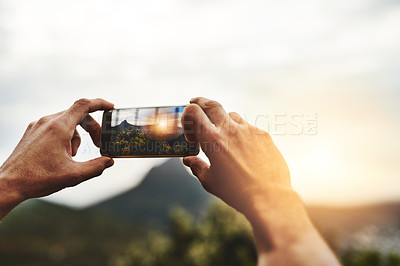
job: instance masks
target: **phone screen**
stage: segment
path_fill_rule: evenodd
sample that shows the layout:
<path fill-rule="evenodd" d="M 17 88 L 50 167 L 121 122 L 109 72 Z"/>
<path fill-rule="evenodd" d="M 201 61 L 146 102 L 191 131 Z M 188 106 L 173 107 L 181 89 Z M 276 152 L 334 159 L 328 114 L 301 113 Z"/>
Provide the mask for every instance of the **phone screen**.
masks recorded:
<path fill-rule="evenodd" d="M 198 154 L 199 148 L 197 143 L 190 143 L 186 141 L 180 120 L 185 106 L 169 106 L 167 107 L 150 107 L 134 108 L 114 109 L 104 112 L 103 117 L 101 140 L 101 154 L 112 157 L 180 157 Z"/>

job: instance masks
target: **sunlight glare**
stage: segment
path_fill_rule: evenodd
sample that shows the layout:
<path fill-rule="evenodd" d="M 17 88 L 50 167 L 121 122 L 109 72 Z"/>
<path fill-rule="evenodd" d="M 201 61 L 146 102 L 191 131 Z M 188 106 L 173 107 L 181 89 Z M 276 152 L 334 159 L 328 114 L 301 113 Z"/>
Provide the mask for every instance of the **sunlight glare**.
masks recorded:
<path fill-rule="evenodd" d="M 159 123 L 158 124 L 159 130 L 163 131 L 167 130 L 168 126 L 168 122 L 167 119 L 160 119 Z"/>
<path fill-rule="evenodd" d="M 333 165 L 333 160 L 332 151 L 329 149 L 325 147 L 321 146 L 322 147 L 317 147 L 313 149 L 306 155 L 305 159 L 305 163 L 308 168 L 312 173 L 317 174 L 330 172 L 334 169 L 332 169 Z"/>

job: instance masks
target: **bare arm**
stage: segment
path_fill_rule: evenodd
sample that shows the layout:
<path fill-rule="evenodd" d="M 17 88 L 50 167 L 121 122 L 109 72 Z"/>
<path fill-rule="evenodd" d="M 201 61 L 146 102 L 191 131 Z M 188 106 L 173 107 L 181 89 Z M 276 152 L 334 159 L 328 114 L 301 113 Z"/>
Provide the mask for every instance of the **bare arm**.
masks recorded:
<path fill-rule="evenodd" d="M 220 198 L 240 212 L 244 214 L 252 226 L 258 252 L 258 265 L 339 265 L 338 261 L 314 227 L 308 217 L 301 198 L 291 187 L 288 167 L 283 157 L 274 144 L 269 134 L 247 123 L 236 113 L 226 113 L 219 103 L 203 98 L 196 98 L 191 100 L 191 104 L 185 108 L 182 119 L 186 137 L 190 141 L 198 141 L 210 161 L 209 165 L 196 156 L 186 157 L 183 161 L 185 165 L 189 166 L 206 190 Z"/>
<path fill-rule="evenodd" d="M 72 157 L 76 155 L 80 142 L 80 137 L 76 129 L 78 123 L 89 133 L 95 145 L 99 147 L 100 135 L 100 126 L 88 113 L 100 110 L 112 109 L 113 104 L 101 99 L 90 100 L 82 99 L 75 102 L 68 110 L 44 117 L 30 124 L 21 140 L 11 155 L 0 168 L 0 219 L 7 215 L 17 205 L 27 199 L 46 196 L 67 187 L 74 186 L 86 180 L 99 175 L 108 167 L 113 166 L 113 159 L 106 157 L 101 157 L 85 162 L 75 162 Z"/>

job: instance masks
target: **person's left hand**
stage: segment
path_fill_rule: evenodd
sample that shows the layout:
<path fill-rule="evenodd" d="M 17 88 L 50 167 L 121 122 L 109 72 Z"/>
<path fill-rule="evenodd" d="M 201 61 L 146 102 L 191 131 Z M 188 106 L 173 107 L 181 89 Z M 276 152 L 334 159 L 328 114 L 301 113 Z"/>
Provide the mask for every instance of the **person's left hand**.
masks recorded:
<path fill-rule="evenodd" d="M 0 190 L 1 194 L 0 205 L 16 205 L 27 199 L 45 196 L 58 191 L 64 188 L 74 186 L 86 180 L 99 175 L 107 168 L 113 165 L 113 159 L 104 156 L 85 162 L 75 162 L 72 157 L 76 155 L 80 142 L 80 137 L 75 127 L 80 124 L 90 135 L 95 145 L 99 147 L 101 127 L 88 113 L 100 110 L 107 110 L 113 108 L 113 104 L 101 99 L 90 100 L 86 99 L 79 99 L 68 110 L 44 117 L 35 122 L 30 123 L 21 140 L 11 155 L 0 168 Z M 3 207 L 2 213 L 7 212 Z"/>

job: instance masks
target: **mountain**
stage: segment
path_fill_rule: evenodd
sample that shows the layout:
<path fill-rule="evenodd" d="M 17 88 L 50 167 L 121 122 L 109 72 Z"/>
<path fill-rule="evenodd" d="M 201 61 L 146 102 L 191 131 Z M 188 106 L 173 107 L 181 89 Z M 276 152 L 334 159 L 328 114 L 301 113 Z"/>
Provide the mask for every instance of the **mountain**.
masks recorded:
<path fill-rule="evenodd" d="M 211 197 L 202 187 L 198 180 L 188 173 L 184 167 L 180 159 L 175 158 L 168 160 L 163 164 L 150 170 L 140 185 L 129 191 L 92 207 L 89 209 L 98 212 L 102 212 L 128 220 L 135 223 L 140 223 L 153 224 L 159 226 L 167 225 L 170 210 L 175 206 L 179 206 L 185 208 L 188 212 L 197 217 L 205 210 Z"/>
<path fill-rule="evenodd" d="M 113 129 L 117 129 L 121 131 L 125 130 L 126 129 L 131 127 L 138 128 L 138 126 L 135 126 L 131 124 L 128 122 L 126 121 L 128 120 L 123 120 L 121 123 L 111 128 Z"/>
<path fill-rule="evenodd" d="M 195 216 L 199 216 L 206 208 L 211 197 L 205 192 L 197 180 L 186 171 L 179 159 L 172 159 L 161 165 L 152 169 L 140 185 L 133 189 L 106 202 L 81 210 L 72 209 L 40 200 L 30 200 L 20 205 L 0 222 L 0 265 L 27 265 L 31 266 L 54 265 L 121 265 L 111 262 L 132 245 L 132 241 L 146 241 L 146 234 L 162 231 L 167 232 L 169 211 L 175 206 L 182 206 Z"/>
<path fill-rule="evenodd" d="M 97 205 L 81 210 L 76 210 L 39 200 L 31 200 L 23 203 L 10 213 L 0 224 L 0 265 L 33 265 L 125 265 L 116 262 L 121 258 L 121 254 L 127 254 L 146 249 L 148 244 L 156 249 L 163 243 L 170 246 L 171 242 L 165 242 L 165 238 L 177 228 L 170 226 L 169 212 L 175 206 L 183 207 L 194 216 L 198 218 L 204 213 L 209 214 L 209 204 L 213 198 L 204 190 L 196 179 L 186 171 L 179 159 L 170 159 L 163 164 L 151 169 L 141 184 L 129 191 Z M 400 203 L 386 203 L 373 205 L 349 207 L 307 206 L 308 211 L 312 220 L 330 245 L 338 252 L 344 248 L 378 250 L 384 253 L 395 251 L 399 253 L 400 233 Z M 216 212 L 208 222 L 198 219 L 200 225 L 214 233 L 212 227 L 224 220 L 225 212 Z M 190 228 L 198 226 L 181 219 L 182 237 L 186 238 Z M 235 229 L 236 234 L 241 231 Z"/>

